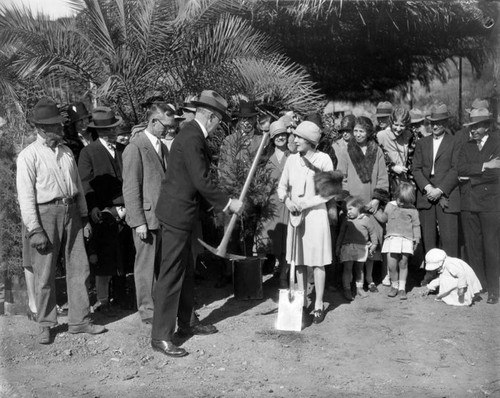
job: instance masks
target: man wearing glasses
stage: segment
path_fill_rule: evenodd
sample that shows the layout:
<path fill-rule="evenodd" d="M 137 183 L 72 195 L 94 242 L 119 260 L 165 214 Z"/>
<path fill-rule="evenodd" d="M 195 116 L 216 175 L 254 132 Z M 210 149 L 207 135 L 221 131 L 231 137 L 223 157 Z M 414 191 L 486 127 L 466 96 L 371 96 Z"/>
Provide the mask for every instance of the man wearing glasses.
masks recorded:
<path fill-rule="evenodd" d="M 41 329 L 38 341 L 41 345 L 52 343 L 51 328 L 57 325 L 55 278 L 56 264 L 60 255 L 64 256 L 69 307 L 68 318 L 68 332 L 73 333 L 82 333 L 97 334 L 105 331 L 105 327 L 92 324 L 86 282 L 89 275 L 89 265 L 84 244 L 84 237 L 90 237 L 91 229 L 88 220 L 88 213 L 82 185 L 75 160 L 70 149 L 62 144 L 63 140 L 62 118 L 55 103 L 47 98 L 42 98 L 34 107 L 32 121 L 37 128 L 37 139 L 20 153 L 17 162 L 17 188 L 23 223 L 26 230 L 26 236 L 29 241 L 29 260 L 24 263 L 33 268 L 35 279 L 37 319 Z"/>
<path fill-rule="evenodd" d="M 147 113 L 148 124 L 145 129 L 139 132 L 125 149 L 123 153 L 123 192 L 125 204 L 127 211 L 126 219 L 127 223 L 133 230 L 133 238 L 136 251 L 134 266 L 134 277 L 138 312 L 143 324 L 148 325 L 152 324 L 153 312 L 154 308 L 152 295 L 155 269 L 158 269 L 161 258 L 161 236 L 160 225 L 154 211 L 159 197 L 161 182 L 165 175 L 168 151 L 161 138 L 173 117 L 169 116 L 170 110 L 166 103 L 157 103 L 151 105 Z"/>
<path fill-rule="evenodd" d="M 217 331 L 213 325 L 203 325 L 198 322 L 193 324 L 191 318 L 194 302 L 194 280 L 193 273 L 194 267 L 190 250 L 191 237 L 201 196 L 217 210 L 233 213 L 240 213 L 242 209 L 242 201 L 230 198 L 216 187 L 209 176 L 210 154 L 206 139 L 217 127 L 222 119 L 229 119 L 227 113 L 227 101 L 216 92 L 209 90 L 204 90 L 198 100 L 193 102 L 196 107 L 195 119 L 184 124 L 180 133 L 173 143 L 170 151 L 167 172 L 160 189 L 160 194 L 155 212 L 160 222 L 162 238 L 162 259 L 153 295 L 155 308 L 154 308 L 151 345 L 153 349 L 169 356 L 180 357 L 187 355 L 187 351 L 172 342 L 176 324 L 178 320 L 178 335 L 185 336 L 196 334 L 209 334 Z"/>

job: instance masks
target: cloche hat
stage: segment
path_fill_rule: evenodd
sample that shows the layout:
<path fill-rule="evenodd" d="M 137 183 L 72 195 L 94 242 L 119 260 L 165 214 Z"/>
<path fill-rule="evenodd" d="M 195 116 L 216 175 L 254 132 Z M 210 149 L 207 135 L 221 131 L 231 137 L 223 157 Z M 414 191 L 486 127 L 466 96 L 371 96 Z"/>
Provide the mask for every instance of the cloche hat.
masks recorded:
<path fill-rule="evenodd" d="M 314 123 L 310 121 L 302 121 L 297 127 L 293 133 L 297 136 L 301 137 L 309 141 L 315 145 L 318 144 L 321 137 L 321 132 L 319 127 Z"/>

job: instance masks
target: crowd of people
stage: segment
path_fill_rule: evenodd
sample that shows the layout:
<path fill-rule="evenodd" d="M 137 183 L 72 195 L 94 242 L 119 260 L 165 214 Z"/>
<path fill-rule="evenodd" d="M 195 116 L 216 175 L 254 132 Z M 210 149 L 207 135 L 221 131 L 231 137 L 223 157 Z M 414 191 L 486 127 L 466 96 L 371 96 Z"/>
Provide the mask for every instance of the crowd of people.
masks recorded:
<path fill-rule="evenodd" d="M 269 191 L 266 206 L 273 211 L 245 208 L 245 213 L 254 215 L 250 241 L 243 242 L 246 255 L 260 252 L 273 261 L 281 289 L 288 288 L 289 263 L 295 263 L 298 289 L 306 291 L 308 282 L 314 286 L 313 323 L 321 323 L 326 315 L 323 300 L 325 289 L 340 289 L 348 302 L 379 292 L 373 268 L 380 266 L 381 284 L 388 286 L 387 296 L 406 300 L 408 273 L 413 258 L 428 271 L 422 283 L 431 291 L 439 290 L 438 298 L 451 305 L 471 305 L 480 294 L 487 293 L 486 303 L 498 304 L 500 267 L 500 135 L 487 100 L 475 100 L 462 130 L 454 131 L 449 127 L 450 113 L 445 104 L 433 105 L 428 112 L 380 102 L 374 115 L 355 115 L 350 110 L 329 114 L 318 112 L 305 115 L 241 100 L 238 112 L 230 117 L 226 100 L 215 91 L 206 90 L 177 108 L 156 92 L 146 100 L 144 122 L 129 129 L 110 107 L 96 106 L 90 113 L 82 102 L 67 105 L 65 120 L 58 106 L 48 98 L 41 99 L 33 108 L 31 122 L 36 128 L 36 140 L 20 152 L 17 161 L 17 189 L 23 224 L 23 259 L 28 291 L 29 317 L 40 324 L 39 343 L 46 344 L 53 342 L 52 328 L 57 324 L 55 277 L 58 262 L 63 261 L 66 274 L 68 301 L 68 332 L 99 334 L 106 329 L 92 322 L 91 312 L 111 312 L 111 300 L 127 299 L 125 274 L 134 274 L 135 302 L 142 323 L 151 329 L 152 349 L 177 358 L 188 353 L 173 342 L 175 333 L 180 336 L 217 333 L 216 326 L 202 323 L 194 310 L 194 277 L 196 256 L 201 250 L 196 238 L 203 236 L 199 212 L 209 210 L 230 215 L 243 213 L 244 203 L 220 187 L 217 181 L 227 179 L 236 162 L 249 166 L 263 137 L 270 137 L 259 166 L 268 177 Z M 215 166 L 207 140 L 223 123 L 232 132 L 223 139 L 218 156 L 218 178 L 210 171 Z M 93 278 L 97 300 L 91 307 L 89 299 L 89 274 Z M 304 296 L 304 307 L 308 310 L 310 297 Z M 227 268 L 221 282 L 228 278 L 231 267 Z M 231 244 L 238 245 L 237 232 Z"/>

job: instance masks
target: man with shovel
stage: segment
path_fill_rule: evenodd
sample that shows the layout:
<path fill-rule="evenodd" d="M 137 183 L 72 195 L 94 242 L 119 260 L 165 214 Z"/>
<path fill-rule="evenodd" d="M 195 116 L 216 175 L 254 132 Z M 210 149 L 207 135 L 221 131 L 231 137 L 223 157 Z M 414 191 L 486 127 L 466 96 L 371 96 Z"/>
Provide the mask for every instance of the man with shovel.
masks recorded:
<path fill-rule="evenodd" d="M 159 200 L 156 209 L 156 215 L 160 221 L 162 237 L 162 259 L 154 292 L 154 308 L 151 345 L 153 349 L 169 356 L 180 357 L 187 355 L 187 351 L 172 342 L 177 319 L 179 328 L 178 335 L 185 336 L 196 334 L 210 334 L 218 331 L 213 325 L 191 324 L 191 315 L 194 303 L 194 285 L 192 256 L 190 254 L 190 236 L 192 232 L 201 196 L 211 204 L 216 211 L 223 211 L 231 213 L 241 213 L 243 205 L 242 201 L 230 198 L 216 187 L 209 176 L 210 154 L 206 139 L 217 127 L 222 119 L 229 120 L 227 113 L 227 101 L 213 90 L 204 90 L 198 100 L 192 102 L 196 107 L 195 119 L 185 123 L 171 147 L 166 175 L 162 183 Z"/>

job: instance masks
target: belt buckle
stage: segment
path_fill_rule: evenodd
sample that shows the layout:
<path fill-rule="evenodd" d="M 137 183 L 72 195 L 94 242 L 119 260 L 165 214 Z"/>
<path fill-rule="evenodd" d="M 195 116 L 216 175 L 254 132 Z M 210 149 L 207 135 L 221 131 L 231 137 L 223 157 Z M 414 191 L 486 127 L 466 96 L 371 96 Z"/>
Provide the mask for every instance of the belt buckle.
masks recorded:
<path fill-rule="evenodd" d="M 65 197 L 67 198 L 62 198 L 62 200 L 61 200 L 64 205 L 69 205 L 73 203 L 73 198 L 69 197 Z"/>

